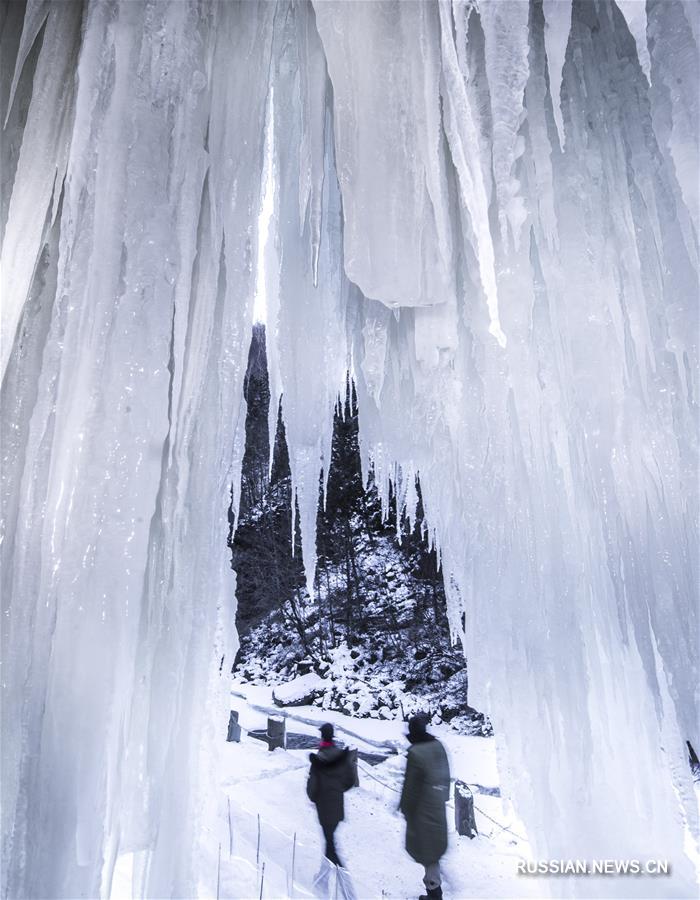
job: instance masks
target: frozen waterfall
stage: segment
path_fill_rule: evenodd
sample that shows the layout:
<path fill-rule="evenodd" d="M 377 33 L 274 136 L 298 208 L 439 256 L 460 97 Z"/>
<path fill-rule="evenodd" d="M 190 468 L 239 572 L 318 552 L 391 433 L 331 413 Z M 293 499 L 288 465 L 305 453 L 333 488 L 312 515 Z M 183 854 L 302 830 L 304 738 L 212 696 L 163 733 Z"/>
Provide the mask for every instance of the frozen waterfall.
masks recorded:
<path fill-rule="evenodd" d="M 474 704 L 488 711 L 501 742 L 502 776 L 539 859 L 669 859 L 672 878 L 558 881 L 552 889 L 585 895 L 696 896 L 696 872 L 684 849 L 699 829 L 685 742 L 700 748 L 698 697 L 698 108 L 700 7 L 690 0 L 427 0 L 423 2 L 218 2 L 214 0 L 32 0 L 2 4 L 2 275 L 2 897 L 108 897 L 116 856 L 137 852 L 134 893 L 154 898 L 196 895 L 197 834 L 213 794 L 199 760 L 226 726 L 227 674 L 233 659 L 235 586 L 226 544 L 230 496 L 238 491 L 245 413 L 242 395 L 259 251 L 266 284 L 271 391 L 282 400 L 308 582 L 313 583 L 318 480 L 327 472 L 334 406 L 349 368 L 357 384 L 363 464 L 412 516 L 419 476 L 430 536 L 440 550 L 454 633 L 465 644 Z M 267 153 L 274 188 L 268 242 L 257 247 Z"/>

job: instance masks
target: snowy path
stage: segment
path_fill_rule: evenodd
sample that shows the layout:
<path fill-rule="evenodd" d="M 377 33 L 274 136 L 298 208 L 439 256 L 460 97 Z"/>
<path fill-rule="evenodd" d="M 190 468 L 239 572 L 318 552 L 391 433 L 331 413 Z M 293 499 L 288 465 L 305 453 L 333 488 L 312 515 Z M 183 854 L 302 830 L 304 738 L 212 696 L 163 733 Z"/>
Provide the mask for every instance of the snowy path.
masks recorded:
<path fill-rule="evenodd" d="M 313 887 L 322 859 L 322 840 L 314 808 L 305 795 L 308 750 L 268 750 L 265 744 L 244 735 L 241 743 L 222 743 L 216 771 L 220 787 L 218 812 L 214 812 L 201 834 L 198 897 L 225 900 L 275 900 L 317 897 L 340 900 L 347 897 L 332 877 L 324 893 Z M 404 821 L 395 811 L 404 768 L 404 755 L 394 755 L 375 767 L 360 762 L 360 787 L 346 794 L 346 818 L 337 831 L 337 848 L 350 873 L 357 900 L 408 900 L 422 893 L 422 870 L 404 852 Z M 450 845 L 443 862 L 445 900 L 471 900 L 475 898 L 534 898 L 563 895 L 563 883 L 517 874 L 517 861 L 531 857 L 521 823 L 506 811 L 499 797 L 475 794 L 476 820 L 480 834 L 472 840 L 450 831 Z M 498 786 L 493 739 L 465 737 L 437 728 L 447 747 L 453 773 L 466 782 Z M 331 718 L 339 731 L 357 733 L 360 748 L 363 741 L 400 743 L 404 723 L 355 719 L 309 707 L 286 710 L 295 730 L 316 735 L 318 721 Z M 245 731 L 265 726 L 267 705 L 265 689 L 254 688 L 249 703 L 239 696 L 231 699 Z M 132 898 L 132 854 L 126 854 L 118 860 L 111 900 Z M 450 802 L 447 819 L 452 828 L 453 808 Z"/>
<path fill-rule="evenodd" d="M 332 877 L 325 893 L 314 890 L 314 879 L 322 862 L 322 841 L 314 807 L 304 793 L 308 766 L 308 750 L 268 750 L 265 744 L 246 736 L 249 730 L 264 727 L 270 700 L 265 688 L 253 688 L 248 700 L 232 696 L 232 707 L 238 710 L 244 733 L 241 743 L 222 743 L 217 769 L 220 792 L 217 808 L 201 833 L 198 897 L 225 900 L 248 900 L 319 897 L 340 900 L 345 896 Z M 396 812 L 405 756 L 395 754 L 376 767 L 360 762 L 360 787 L 346 794 L 346 818 L 337 831 L 337 848 L 349 871 L 357 900 L 401 900 L 418 897 L 422 890 L 422 870 L 404 851 L 404 819 Z M 447 900 L 465 900 L 469 898 L 542 897 L 548 892 L 542 881 L 516 875 L 517 860 L 528 856 L 528 844 L 514 836 L 522 833 L 522 825 L 504 810 L 498 797 L 475 795 L 478 836 L 473 841 L 451 830 L 449 850 L 443 861 L 444 893 Z M 357 735 L 349 744 L 372 750 L 379 744 L 400 745 L 404 728 L 403 722 L 360 720 L 310 707 L 287 709 L 294 730 L 316 735 L 319 721 L 333 720 L 339 733 Z M 493 739 L 461 737 L 445 729 L 439 732 L 447 747 L 454 775 L 466 781 L 495 787 L 498 783 Z M 117 864 L 111 899 L 124 900 L 132 896 L 132 854 L 125 854 Z M 447 817 L 451 828 L 454 814 L 451 803 Z M 508 832 L 493 821 L 513 830 Z"/>
<path fill-rule="evenodd" d="M 240 744 L 227 744 L 223 750 L 221 775 L 223 827 L 219 827 L 217 840 L 222 844 L 220 867 L 217 850 L 206 869 L 213 877 L 201 886 L 200 896 L 217 897 L 216 872 L 218 876 L 218 897 L 234 900 L 317 896 L 312 885 L 322 859 L 321 836 L 313 805 L 306 799 L 305 784 L 308 767 L 308 750 L 268 751 L 266 745 L 245 737 Z M 404 763 L 403 756 L 394 756 L 375 768 L 361 763 L 360 787 L 346 794 L 346 818 L 337 831 L 339 853 L 350 873 L 358 900 L 417 897 L 422 889 L 422 870 L 404 851 L 404 820 L 396 811 Z M 477 824 L 481 832 L 474 841 L 451 832 L 449 850 L 443 862 L 445 898 L 542 897 L 545 886 L 516 874 L 516 862 L 528 854 L 528 847 L 477 811 Z M 447 742 L 454 771 L 466 780 L 496 785 L 495 750 L 492 740 L 451 735 Z M 329 718 L 371 745 L 383 740 L 392 743 L 400 740 L 404 724 L 351 719 L 312 708 L 287 710 L 294 719 L 294 729 L 315 733 L 317 721 Z M 259 690 L 247 703 L 241 697 L 231 698 L 245 730 L 264 726 L 266 698 Z M 522 834 L 522 826 L 505 815 L 499 798 L 477 795 L 477 806 L 484 814 Z M 331 882 L 326 897 L 342 898 L 344 893 Z M 454 814 L 450 807 L 447 817 L 451 824 Z"/>
<path fill-rule="evenodd" d="M 227 746 L 228 773 L 222 782 L 231 808 L 231 846 L 223 846 L 219 897 L 224 898 L 259 898 L 263 862 L 264 868 L 263 897 L 313 896 L 313 879 L 321 861 L 321 838 L 313 807 L 304 794 L 307 766 L 307 751 L 268 751 L 263 744 L 250 740 Z M 420 893 L 422 869 L 406 855 L 403 846 L 403 819 L 395 813 L 396 795 L 362 772 L 360 788 L 346 794 L 346 820 L 338 830 L 338 850 L 350 872 L 358 898 L 411 898 Z M 516 876 L 516 863 L 521 855 L 508 838 L 492 840 L 482 835 L 472 840 L 452 834 L 450 848 L 444 862 L 445 896 L 450 898 L 539 896 L 533 882 Z M 258 815 L 260 819 L 260 851 L 257 863 Z M 295 886 L 292 893 L 291 876 L 294 856 Z"/>

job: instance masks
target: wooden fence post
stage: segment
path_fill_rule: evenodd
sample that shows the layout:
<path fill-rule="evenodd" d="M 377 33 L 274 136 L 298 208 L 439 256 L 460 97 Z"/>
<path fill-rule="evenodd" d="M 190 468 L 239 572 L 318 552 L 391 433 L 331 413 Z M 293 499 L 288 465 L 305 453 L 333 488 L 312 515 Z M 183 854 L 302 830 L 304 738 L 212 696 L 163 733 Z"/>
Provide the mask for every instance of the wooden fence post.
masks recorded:
<path fill-rule="evenodd" d="M 478 833 L 475 820 L 473 795 L 467 784 L 461 781 L 456 781 L 454 793 L 455 807 L 455 824 L 458 834 L 463 835 L 467 835 L 471 838 L 475 837 Z"/>
<path fill-rule="evenodd" d="M 279 719 L 270 717 L 267 721 L 267 735 L 268 749 L 271 751 L 279 747 L 286 748 L 286 720 L 283 718 Z"/>
<path fill-rule="evenodd" d="M 354 773 L 354 786 L 359 787 L 358 759 L 358 750 L 355 748 L 353 748 L 348 750 L 349 756 L 349 761 L 351 766 Z"/>
<path fill-rule="evenodd" d="M 240 742 L 241 736 L 241 727 L 238 723 L 238 712 L 231 709 L 228 727 L 227 742 Z"/>

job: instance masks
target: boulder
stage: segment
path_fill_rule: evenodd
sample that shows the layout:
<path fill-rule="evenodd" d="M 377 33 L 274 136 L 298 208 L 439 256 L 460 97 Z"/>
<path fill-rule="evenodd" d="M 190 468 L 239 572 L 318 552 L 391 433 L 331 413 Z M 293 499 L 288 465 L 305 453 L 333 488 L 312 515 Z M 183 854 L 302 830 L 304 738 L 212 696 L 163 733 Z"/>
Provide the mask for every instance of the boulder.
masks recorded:
<path fill-rule="evenodd" d="M 275 705 L 280 707 L 293 706 L 302 706 L 311 704 L 316 697 L 323 693 L 326 685 L 325 680 L 315 673 L 311 672 L 297 677 L 286 683 L 275 686 L 272 694 L 272 698 Z"/>

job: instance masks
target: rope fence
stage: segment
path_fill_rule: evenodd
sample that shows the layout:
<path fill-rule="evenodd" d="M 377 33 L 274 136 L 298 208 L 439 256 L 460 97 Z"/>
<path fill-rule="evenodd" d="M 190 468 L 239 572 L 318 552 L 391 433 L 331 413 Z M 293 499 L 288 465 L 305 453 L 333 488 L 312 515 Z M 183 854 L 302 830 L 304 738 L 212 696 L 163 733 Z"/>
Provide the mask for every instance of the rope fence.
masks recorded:
<path fill-rule="evenodd" d="M 521 841 L 526 843 L 527 839 L 516 833 L 512 830 L 510 826 L 504 825 L 485 812 L 474 802 L 474 808 L 484 817 L 501 829 L 508 832 Z M 395 793 L 400 794 L 399 789 L 379 778 L 374 774 L 358 761 L 358 766 L 366 776 Z M 464 782 L 472 787 L 476 787 L 476 783 Z M 454 802 L 448 802 L 448 806 L 454 808 Z"/>

